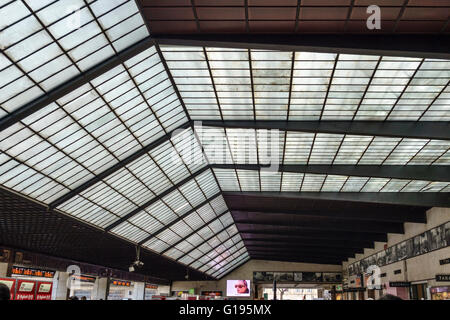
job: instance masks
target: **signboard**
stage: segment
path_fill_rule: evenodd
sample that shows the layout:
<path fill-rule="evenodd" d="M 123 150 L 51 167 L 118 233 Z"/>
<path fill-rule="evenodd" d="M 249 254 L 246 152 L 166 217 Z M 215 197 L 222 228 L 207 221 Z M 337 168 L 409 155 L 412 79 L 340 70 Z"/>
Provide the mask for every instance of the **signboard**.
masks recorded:
<path fill-rule="evenodd" d="M 411 286 L 411 282 L 389 282 L 389 286 L 392 287 L 409 287 Z"/>
<path fill-rule="evenodd" d="M 55 273 L 55 271 L 44 270 L 33 268 L 27 268 L 23 267 L 13 266 L 11 272 L 11 274 L 16 275 L 18 275 L 30 277 L 39 277 L 48 278 L 50 279 L 54 277 Z"/>
<path fill-rule="evenodd" d="M 35 298 L 35 290 L 36 282 L 27 280 L 17 280 L 17 285 L 15 297 L 15 300 L 34 300 Z"/>
<path fill-rule="evenodd" d="M 71 276 L 72 280 L 77 280 L 81 282 L 90 283 L 95 283 L 96 281 L 96 277 L 87 276 L 81 275 L 73 275 Z"/>
<path fill-rule="evenodd" d="M 154 290 L 158 289 L 158 285 L 148 284 L 146 284 L 145 287 L 145 289 L 156 289 Z"/>
<path fill-rule="evenodd" d="M 51 300 L 52 292 L 52 283 L 50 282 L 38 282 L 37 285 L 36 300 Z"/>
<path fill-rule="evenodd" d="M 440 263 L 440 265 L 450 264 L 450 258 L 445 258 L 447 259 L 443 259 L 439 261 Z"/>
<path fill-rule="evenodd" d="M 131 282 L 129 281 L 116 280 L 112 279 L 111 282 L 112 285 L 118 286 L 131 287 Z"/>
<path fill-rule="evenodd" d="M 9 288 L 10 292 L 10 300 L 14 300 L 15 296 L 14 295 L 16 283 L 16 279 L 6 278 L 0 278 L 0 283 L 4 283 Z"/>
<path fill-rule="evenodd" d="M 439 274 L 441 275 L 436 275 L 436 281 L 441 282 L 450 282 L 450 274 Z"/>
<path fill-rule="evenodd" d="M 201 294 L 203 296 L 222 296 L 222 291 L 202 291 Z"/>

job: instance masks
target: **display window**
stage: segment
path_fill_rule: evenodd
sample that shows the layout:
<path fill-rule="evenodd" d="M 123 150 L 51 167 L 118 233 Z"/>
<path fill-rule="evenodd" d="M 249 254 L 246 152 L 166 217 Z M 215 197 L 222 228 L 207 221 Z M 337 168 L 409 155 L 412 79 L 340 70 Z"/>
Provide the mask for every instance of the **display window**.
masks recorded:
<path fill-rule="evenodd" d="M 450 286 L 446 286 L 444 287 L 433 287 L 430 289 L 431 297 L 432 300 L 450 300 Z"/>

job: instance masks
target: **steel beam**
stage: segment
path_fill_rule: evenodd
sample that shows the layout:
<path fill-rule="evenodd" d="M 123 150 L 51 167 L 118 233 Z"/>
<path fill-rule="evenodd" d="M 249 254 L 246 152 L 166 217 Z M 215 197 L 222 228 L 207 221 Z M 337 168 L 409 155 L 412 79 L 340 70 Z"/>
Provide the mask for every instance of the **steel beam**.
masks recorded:
<path fill-rule="evenodd" d="M 450 59 L 450 36 L 442 34 L 431 35 L 383 34 L 364 35 L 348 34 L 303 34 L 279 34 L 275 36 L 270 34 L 177 34 L 152 34 L 153 38 L 161 45 L 174 45 L 229 48 L 273 50 L 288 51 L 303 51 L 312 52 L 391 56 L 445 59 Z"/>
<path fill-rule="evenodd" d="M 368 221 L 395 222 L 401 223 L 405 222 L 426 223 L 426 209 L 421 212 L 413 211 L 409 212 L 406 210 L 402 212 L 397 212 L 394 210 L 370 209 L 360 212 L 342 209 L 338 210 L 331 208 L 329 210 L 325 209 L 311 210 L 296 209 L 290 210 L 282 209 L 278 211 L 269 210 L 265 211 L 257 210 L 253 210 L 251 207 L 247 209 L 242 208 L 238 209 L 231 208 L 230 210 L 232 214 L 241 215 L 250 214 L 276 216 L 302 216 L 316 218 L 337 218 L 345 220 L 358 221 Z"/>
<path fill-rule="evenodd" d="M 43 95 L 5 116 L 0 121 L 0 132 L 4 130 L 55 101 L 92 80 L 119 65 L 123 62 L 144 51 L 154 45 L 153 41 L 150 37 L 146 37 L 138 42 L 108 58 L 102 62 L 83 72 L 62 84 L 49 91 Z"/>
<path fill-rule="evenodd" d="M 415 180 L 435 181 L 450 182 L 450 170 L 449 166 L 441 165 L 280 165 L 278 167 L 278 172 L 306 173 L 317 174 L 323 174 L 366 177 L 389 178 Z M 212 168 L 247 170 L 260 170 L 269 166 L 258 164 L 213 164 Z"/>
<path fill-rule="evenodd" d="M 370 241 L 346 240 L 336 240 L 316 239 L 312 239 L 307 237 L 303 237 L 287 236 L 286 238 L 266 237 L 260 237 L 256 238 L 248 237 L 248 233 L 240 233 L 241 236 L 245 243 L 250 245 L 273 246 L 299 246 L 318 247 L 341 248 L 374 248 L 374 242 Z"/>
<path fill-rule="evenodd" d="M 143 148 L 135 152 L 99 174 L 72 190 L 66 194 L 55 200 L 49 204 L 49 208 L 53 209 L 84 191 L 95 184 L 106 178 L 147 153 L 153 149 L 170 140 L 173 133 L 180 129 L 185 129 L 190 126 L 189 121 L 178 128 L 167 134 L 166 134 Z"/>
<path fill-rule="evenodd" d="M 228 212 L 230 211 L 226 211 L 221 214 L 220 214 L 213 219 L 209 221 L 204 225 L 194 230 L 187 235 L 176 242 L 161 252 L 161 254 L 163 254 L 168 251 L 175 247 L 179 244 L 184 241 L 203 228 L 207 226 L 211 223 L 219 219 L 226 214 L 230 213 Z M 162 228 L 165 230 L 166 228 L 167 227 Z"/>
<path fill-rule="evenodd" d="M 106 227 L 104 231 L 109 231 L 123 222 L 127 220 L 148 207 L 154 203 L 160 200 L 164 197 L 177 189 L 181 186 L 209 169 L 210 167 L 206 166 L 189 176 L 179 182 L 163 192 L 154 198 L 146 202 L 142 205 L 138 207 L 120 219 Z"/>
<path fill-rule="evenodd" d="M 240 235 L 246 234 L 261 237 L 269 236 L 274 237 L 287 237 L 291 239 L 315 239 L 339 241 L 368 241 L 387 242 L 387 235 L 384 233 L 365 233 L 357 231 L 352 232 L 338 231 L 328 231 L 306 230 L 299 231 L 293 230 L 289 230 L 289 228 L 273 226 L 271 229 L 269 226 L 243 225 L 239 229 Z"/>
<path fill-rule="evenodd" d="M 275 226 L 287 227 L 292 229 L 307 230 L 321 230 L 340 231 L 351 232 L 355 230 L 368 233 L 394 233 L 403 234 L 404 232 L 403 223 L 363 222 L 357 222 L 353 223 L 336 219 L 333 221 L 307 221 L 309 220 L 293 221 L 288 220 L 282 221 L 272 221 L 269 219 L 264 220 L 260 219 L 245 218 L 240 220 L 234 215 L 235 225 L 241 225 L 270 226 L 277 227 Z"/>
<path fill-rule="evenodd" d="M 314 133 L 344 134 L 373 136 L 431 139 L 450 140 L 450 121 L 349 121 L 330 121 L 326 120 L 318 121 L 293 121 L 271 120 L 259 120 L 255 121 L 241 120 L 196 120 L 206 127 L 234 128 L 249 129 L 259 129 L 288 131 Z"/>
<path fill-rule="evenodd" d="M 444 192 L 360 192 L 224 192 L 224 196 L 251 196 L 270 197 L 280 201 L 288 198 L 301 200 L 302 199 L 308 199 L 334 201 L 340 201 L 389 204 L 400 205 L 406 205 L 426 207 L 450 207 L 450 198 L 448 193 Z"/>
<path fill-rule="evenodd" d="M 152 238 L 155 237 L 161 233 L 185 218 L 211 201 L 222 194 L 219 192 L 207 199 L 203 201 L 203 202 L 191 209 L 187 212 L 181 216 L 180 216 L 157 231 L 153 234 L 143 239 L 138 245 L 142 245 Z"/>

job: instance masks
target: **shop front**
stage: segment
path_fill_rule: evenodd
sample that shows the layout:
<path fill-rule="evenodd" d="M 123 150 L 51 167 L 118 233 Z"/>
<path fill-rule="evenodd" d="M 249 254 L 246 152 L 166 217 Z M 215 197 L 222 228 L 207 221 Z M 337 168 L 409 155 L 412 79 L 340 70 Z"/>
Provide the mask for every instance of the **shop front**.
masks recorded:
<path fill-rule="evenodd" d="M 13 266 L 11 270 L 11 278 L 1 278 L 0 282 L 4 283 L 9 287 L 11 300 L 52 300 L 53 284 L 53 279 L 56 271 L 44 270 L 36 268 L 31 268 L 19 266 Z"/>
<path fill-rule="evenodd" d="M 133 282 L 114 279 L 111 279 L 109 285 L 108 300 L 131 300 L 133 296 L 134 284 Z"/>
<path fill-rule="evenodd" d="M 69 297 L 76 297 L 81 300 L 81 299 L 92 300 L 94 299 L 94 289 L 96 281 L 96 277 L 84 275 L 76 276 L 78 275 L 72 275 L 70 278 L 70 288 Z"/>
<path fill-rule="evenodd" d="M 431 300 L 450 300 L 450 286 L 442 286 L 440 287 L 434 287 L 430 288 L 431 298 Z"/>
<path fill-rule="evenodd" d="M 152 300 L 152 297 L 158 295 L 158 285 L 150 284 L 145 284 L 144 299 L 145 300 Z"/>

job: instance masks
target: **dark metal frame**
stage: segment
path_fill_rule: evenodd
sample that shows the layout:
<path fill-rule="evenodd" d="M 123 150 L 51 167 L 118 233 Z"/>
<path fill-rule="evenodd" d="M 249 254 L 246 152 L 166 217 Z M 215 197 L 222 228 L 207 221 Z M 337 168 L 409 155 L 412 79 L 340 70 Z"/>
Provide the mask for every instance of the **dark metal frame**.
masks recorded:
<path fill-rule="evenodd" d="M 228 120 L 224 121 L 214 120 L 202 120 L 202 125 L 206 127 L 232 128 L 251 129 L 259 129 L 301 132 L 316 133 L 345 134 L 371 136 L 432 139 L 450 140 L 450 122 L 446 121 L 435 121 L 431 122 L 423 121 L 335 121 L 305 121 L 259 120 L 255 121 L 245 120 Z"/>
<path fill-rule="evenodd" d="M 450 167 L 443 165 L 382 165 L 313 165 L 280 165 L 277 172 L 305 173 L 335 175 L 339 175 L 365 177 L 390 178 L 413 180 L 438 181 L 450 182 Z M 258 164 L 213 164 L 212 168 L 236 170 L 260 170 L 269 166 Z"/>

